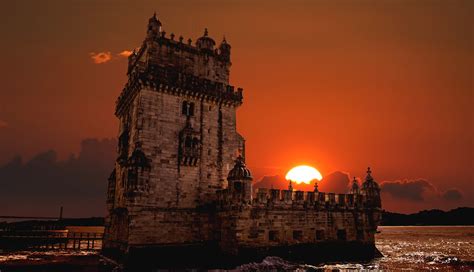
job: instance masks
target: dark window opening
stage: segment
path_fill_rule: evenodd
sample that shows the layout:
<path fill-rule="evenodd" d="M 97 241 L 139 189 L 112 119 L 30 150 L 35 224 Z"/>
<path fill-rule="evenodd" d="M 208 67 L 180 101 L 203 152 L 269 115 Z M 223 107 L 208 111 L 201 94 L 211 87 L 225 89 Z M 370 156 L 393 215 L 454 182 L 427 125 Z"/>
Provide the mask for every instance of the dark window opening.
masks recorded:
<path fill-rule="evenodd" d="M 191 137 L 187 136 L 189 137 L 186 137 L 185 142 L 185 147 L 187 148 L 191 148 L 193 143 Z"/>
<path fill-rule="evenodd" d="M 347 238 L 346 234 L 346 230 L 337 230 L 337 239 L 341 241 L 345 241 Z"/>
<path fill-rule="evenodd" d="M 199 140 L 197 138 L 193 138 L 193 143 L 192 144 L 193 148 L 197 148 L 199 145 Z"/>
<path fill-rule="evenodd" d="M 250 239 L 254 239 L 258 238 L 259 232 L 257 228 L 253 228 L 253 226 L 250 230 L 249 235 L 249 237 Z"/>
<path fill-rule="evenodd" d="M 234 182 L 234 190 L 238 192 L 241 192 L 242 190 L 242 183 L 240 182 Z"/>
<path fill-rule="evenodd" d="M 293 239 L 297 241 L 302 241 L 303 237 L 303 232 L 300 230 L 297 230 L 293 231 Z"/>
<path fill-rule="evenodd" d="M 364 240 L 364 234 L 363 230 L 358 230 L 357 233 L 357 240 Z"/>
<path fill-rule="evenodd" d="M 278 241 L 279 239 L 278 235 L 278 231 L 269 231 L 269 241 Z"/>
<path fill-rule="evenodd" d="M 192 102 L 183 101 L 182 106 L 182 114 L 186 116 L 194 116 L 194 103 Z"/>
<path fill-rule="evenodd" d="M 324 230 L 317 230 L 316 233 L 316 240 L 323 240 L 325 239 L 325 235 Z"/>

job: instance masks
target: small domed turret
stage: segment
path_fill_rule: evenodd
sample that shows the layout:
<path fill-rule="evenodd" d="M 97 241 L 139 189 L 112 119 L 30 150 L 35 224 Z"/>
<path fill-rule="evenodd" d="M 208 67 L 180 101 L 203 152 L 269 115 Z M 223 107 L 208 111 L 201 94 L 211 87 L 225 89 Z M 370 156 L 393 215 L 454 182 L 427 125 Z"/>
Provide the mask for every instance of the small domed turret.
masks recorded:
<path fill-rule="evenodd" d="M 198 49 L 214 50 L 215 42 L 213 39 L 208 36 L 208 32 L 207 28 L 205 28 L 204 35 L 196 40 L 196 45 Z"/>
<path fill-rule="evenodd" d="M 363 182 L 361 190 L 361 194 L 366 196 L 366 203 L 374 207 L 381 207 L 380 189 L 378 184 L 377 183 L 373 178 L 371 175 L 372 172 L 369 166 L 367 170 L 367 175 L 364 182 Z"/>
<path fill-rule="evenodd" d="M 354 176 L 353 181 L 352 187 L 351 189 L 351 193 L 355 195 L 360 193 L 360 190 L 358 182 L 356 178 Z"/>
<path fill-rule="evenodd" d="M 227 178 L 229 181 L 234 180 L 252 180 L 252 177 L 250 171 L 246 166 L 242 157 L 243 156 L 239 156 L 235 161 L 235 163 L 234 167 L 230 171 Z"/>
<path fill-rule="evenodd" d="M 223 40 L 219 46 L 219 53 L 221 58 L 227 61 L 230 61 L 231 46 L 227 42 L 224 36 Z"/>
<path fill-rule="evenodd" d="M 159 33 L 161 32 L 161 28 L 162 26 L 161 22 L 157 19 L 156 14 L 155 12 L 154 14 L 149 20 L 147 28 L 147 38 L 152 38 L 159 37 Z"/>
<path fill-rule="evenodd" d="M 252 178 L 249 168 L 248 170 L 241 155 L 236 159 L 234 167 L 230 171 L 227 178 L 228 182 L 228 188 L 229 192 L 233 195 L 233 197 L 245 203 L 250 203 L 252 199 Z"/>
<path fill-rule="evenodd" d="M 362 189 L 364 190 L 368 190 L 372 189 L 376 190 L 380 190 L 378 185 L 375 181 L 371 175 L 372 172 L 369 166 L 367 170 L 367 175 L 363 184 L 362 185 Z"/>

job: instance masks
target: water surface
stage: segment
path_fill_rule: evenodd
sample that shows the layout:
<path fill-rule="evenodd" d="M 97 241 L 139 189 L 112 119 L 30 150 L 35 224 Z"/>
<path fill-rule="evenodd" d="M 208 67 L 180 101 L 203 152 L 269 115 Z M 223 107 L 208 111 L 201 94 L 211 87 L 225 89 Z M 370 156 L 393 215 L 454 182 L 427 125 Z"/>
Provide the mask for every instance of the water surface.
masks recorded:
<path fill-rule="evenodd" d="M 403 226 L 397 227 L 388 226 L 379 228 L 380 233 L 376 234 L 376 246 L 384 256 L 365 263 L 354 262 L 350 263 L 303 264 L 287 261 L 277 257 L 269 256 L 261 262 L 240 265 L 234 270 L 241 271 L 270 270 L 278 271 L 283 270 L 294 270 L 303 271 L 307 270 L 318 271 L 353 271 L 362 270 L 366 271 L 391 270 L 426 271 L 430 270 L 449 271 L 467 271 L 474 270 L 474 226 Z M 80 250 L 76 251 L 45 251 L 41 253 L 28 251 L 12 253 L 0 253 L 0 266 L 10 264 L 46 263 L 61 259 L 69 261 L 71 257 L 78 256 L 74 261 L 74 271 L 96 271 L 91 264 L 90 258 L 86 259 L 84 257 L 98 254 L 97 252 Z M 34 271 L 64 271 L 62 270 L 55 270 L 50 267 L 42 270 L 36 267 Z M 81 258 L 87 262 L 85 270 L 81 269 Z M 21 271 L 33 271 L 23 266 Z M 5 271 L 9 271 L 8 267 L 3 267 Z M 98 261 L 99 258 L 93 259 Z"/>

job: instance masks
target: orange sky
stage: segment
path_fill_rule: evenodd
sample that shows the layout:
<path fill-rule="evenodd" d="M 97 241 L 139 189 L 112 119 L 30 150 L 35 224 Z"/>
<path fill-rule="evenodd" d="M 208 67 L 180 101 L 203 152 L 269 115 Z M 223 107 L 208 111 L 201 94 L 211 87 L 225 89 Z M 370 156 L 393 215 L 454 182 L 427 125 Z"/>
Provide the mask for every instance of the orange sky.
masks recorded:
<path fill-rule="evenodd" d="M 462 202 L 433 204 L 442 208 L 461 205 L 474 205 L 473 164 L 473 24 L 473 1 L 153 1 L 46 1 L 22 0 L 3 3 L 0 12 L 0 26 L 2 61 L 0 72 L 2 85 L 0 93 L 0 165 L 16 155 L 28 157 L 47 149 L 56 149 L 62 158 L 79 151 L 79 142 L 85 138 L 116 138 L 117 121 L 113 114 L 115 101 L 126 80 L 126 60 L 116 55 L 141 45 L 147 21 L 156 9 L 165 31 L 196 40 L 207 26 L 211 36 L 220 41 L 224 33 L 232 48 L 231 84 L 244 88 L 244 103 L 238 112 L 238 130 L 247 140 L 247 162 L 256 176 L 283 174 L 292 166 L 302 163 L 313 165 L 324 175 L 340 170 L 359 177 L 364 175 L 367 165 L 371 166 L 378 181 L 426 179 L 441 191 L 457 187 L 464 195 Z M 101 64 L 94 64 L 90 57 L 91 52 L 111 52 L 112 60 Z M 393 200 L 388 206 L 394 209 L 411 210 L 400 204 Z"/>

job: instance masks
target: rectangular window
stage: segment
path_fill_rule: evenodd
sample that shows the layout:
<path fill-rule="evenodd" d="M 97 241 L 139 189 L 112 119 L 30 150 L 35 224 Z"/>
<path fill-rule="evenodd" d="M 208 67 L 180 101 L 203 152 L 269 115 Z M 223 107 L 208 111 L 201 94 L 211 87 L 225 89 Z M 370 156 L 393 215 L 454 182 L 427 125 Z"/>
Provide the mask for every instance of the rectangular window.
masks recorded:
<path fill-rule="evenodd" d="M 342 229 L 343 230 L 337 230 L 337 239 L 341 241 L 345 241 L 347 239 L 346 234 L 346 230 Z"/>
<path fill-rule="evenodd" d="M 293 233 L 293 239 L 297 241 L 302 241 L 303 237 L 303 232 L 300 230 L 294 230 Z"/>
<path fill-rule="evenodd" d="M 182 106 L 182 114 L 186 116 L 194 116 L 194 105 L 196 105 L 192 102 L 183 101 Z"/>
<path fill-rule="evenodd" d="M 278 232 L 279 231 L 269 231 L 269 241 L 279 241 Z"/>
<path fill-rule="evenodd" d="M 323 240 L 325 239 L 325 235 L 324 230 L 316 230 L 316 240 Z"/>

